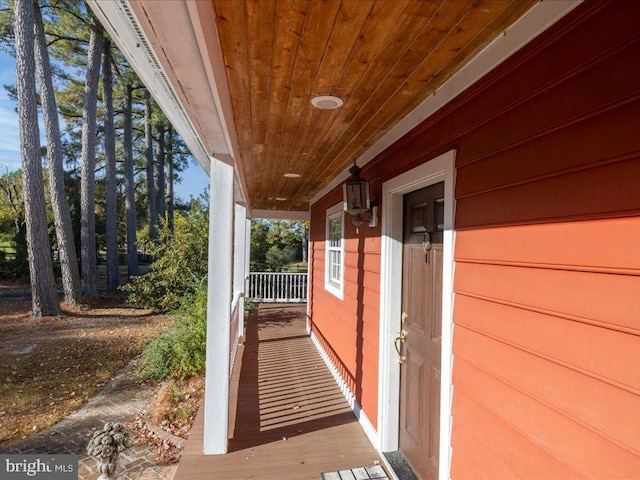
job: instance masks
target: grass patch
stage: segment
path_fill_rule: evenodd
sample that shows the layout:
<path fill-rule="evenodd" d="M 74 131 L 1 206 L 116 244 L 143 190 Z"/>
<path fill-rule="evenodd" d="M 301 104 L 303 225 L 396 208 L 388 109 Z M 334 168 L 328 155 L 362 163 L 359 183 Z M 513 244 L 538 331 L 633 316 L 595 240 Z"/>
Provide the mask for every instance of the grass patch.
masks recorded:
<path fill-rule="evenodd" d="M 297 273 L 307 273 L 308 271 L 308 264 L 305 262 L 295 262 L 297 263 L 293 263 L 289 264 L 283 268 L 282 272 Z"/>

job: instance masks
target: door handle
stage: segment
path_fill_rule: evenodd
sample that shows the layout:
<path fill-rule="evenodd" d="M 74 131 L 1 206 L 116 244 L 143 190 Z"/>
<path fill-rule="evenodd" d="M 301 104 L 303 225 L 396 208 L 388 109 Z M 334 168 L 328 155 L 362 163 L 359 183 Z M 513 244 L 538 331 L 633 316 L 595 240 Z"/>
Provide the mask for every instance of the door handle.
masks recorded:
<path fill-rule="evenodd" d="M 429 264 L 430 254 L 431 248 L 432 250 L 431 236 L 431 232 L 428 232 L 424 234 L 423 239 L 423 247 L 425 255 L 425 261 L 428 265 Z"/>
<path fill-rule="evenodd" d="M 406 359 L 406 358 L 401 352 L 400 348 L 401 345 L 405 343 L 407 333 L 405 329 L 403 328 L 399 334 L 394 340 L 394 346 L 399 358 L 397 362 L 401 365 L 405 363 Z M 400 346 L 399 345 L 398 341 L 399 343 L 400 341 Z"/>

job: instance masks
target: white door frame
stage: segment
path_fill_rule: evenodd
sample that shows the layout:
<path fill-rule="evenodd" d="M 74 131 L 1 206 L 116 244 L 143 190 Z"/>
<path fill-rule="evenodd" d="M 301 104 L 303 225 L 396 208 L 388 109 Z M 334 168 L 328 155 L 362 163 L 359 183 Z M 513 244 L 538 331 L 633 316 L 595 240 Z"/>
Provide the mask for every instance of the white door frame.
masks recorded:
<path fill-rule="evenodd" d="M 453 257 L 455 200 L 454 196 L 455 176 L 455 150 L 451 150 L 384 183 L 382 187 L 381 291 L 380 318 L 378 425 L 378 448 L 381 452 L 398 451 L 400 392 L 400 370 L 393 342 L 401 328 L 402 278 L 402 258 L 403 236 L 403 198 L 404 194 L 444 181 L 445 208 L 443 248 L 442 350 L 441 367 L 440 459 L 439 479 L 449 478 L 450 464 L 451 412 L 452 382 L 453 288 L 454 261 Z"/>

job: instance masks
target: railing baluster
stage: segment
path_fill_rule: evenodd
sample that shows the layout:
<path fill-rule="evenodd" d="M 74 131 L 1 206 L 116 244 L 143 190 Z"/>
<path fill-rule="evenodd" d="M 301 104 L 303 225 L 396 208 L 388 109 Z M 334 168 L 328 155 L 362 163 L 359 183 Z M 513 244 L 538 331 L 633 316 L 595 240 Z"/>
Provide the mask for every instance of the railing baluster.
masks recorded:
<path fill-rule="evenodd" d="M 275 278 L 272 274 L 268 274 L 269 282 L 269 289 L 268 298 L 269 298 L 272 303 L 274 299 L 274 284 Z"/>
<path fill-rule="evenodd" d="M 307 301 L 307 291 L 308 277 L 306 273 L 284 272 L 277 273 L 271 272 L 250 272 L 248 280 L 248 287 L 247 296 L 258 301 L 272 303 L 298 302 L 303 303 Z"/>

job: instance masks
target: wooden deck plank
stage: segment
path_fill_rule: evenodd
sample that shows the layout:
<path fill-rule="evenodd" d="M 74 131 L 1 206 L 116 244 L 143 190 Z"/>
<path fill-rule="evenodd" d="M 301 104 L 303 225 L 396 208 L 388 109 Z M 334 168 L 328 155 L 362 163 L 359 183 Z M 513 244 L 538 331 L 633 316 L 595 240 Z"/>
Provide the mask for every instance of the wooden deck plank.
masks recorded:
<path fill-rule="evenodd" d="M 379 463 L 380 458 L 366 436 L 334 380 L 305 331 L 305 305 L 261 305 L 258 321 L 247 321 L 244 347 L 238 354 L 242 362 L 234 371 L 231 388 L 230 428 L 229 453 L 225 455 L 204 456 L 202 452 L 203 438 L 203 409 L 199 412 L 175 476 L 175 480 L 197 480 L 201 478 L 240 479 L 321 479 L 321 473 L 369 466 Z"/>

